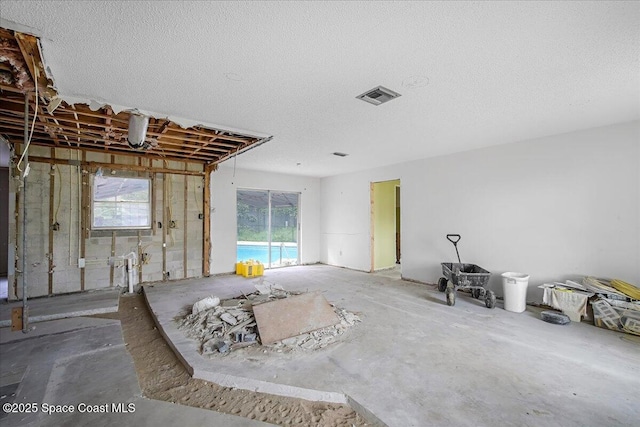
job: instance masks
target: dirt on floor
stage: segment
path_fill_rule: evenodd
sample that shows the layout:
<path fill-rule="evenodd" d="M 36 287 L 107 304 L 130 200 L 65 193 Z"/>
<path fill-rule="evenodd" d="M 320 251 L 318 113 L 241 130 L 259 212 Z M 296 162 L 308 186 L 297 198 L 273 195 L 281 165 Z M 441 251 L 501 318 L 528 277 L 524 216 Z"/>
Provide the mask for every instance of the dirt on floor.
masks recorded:
<path fill-rule="evenodd" d="M 367 425 L 364 419 L 350 407 L 345 405 L 311 401 L 219 386 L 214 383 L 192 378 L 159 333 L 146 305 L 143 295 L 138 294 L 130 296 L 121 296 L 118 315 L 121 323 L 126 346 L 134 361 L 139 383 L 144 395 L 149 398 L 202 408 L 285 426 L 315 426 L 358 427 Z"/>

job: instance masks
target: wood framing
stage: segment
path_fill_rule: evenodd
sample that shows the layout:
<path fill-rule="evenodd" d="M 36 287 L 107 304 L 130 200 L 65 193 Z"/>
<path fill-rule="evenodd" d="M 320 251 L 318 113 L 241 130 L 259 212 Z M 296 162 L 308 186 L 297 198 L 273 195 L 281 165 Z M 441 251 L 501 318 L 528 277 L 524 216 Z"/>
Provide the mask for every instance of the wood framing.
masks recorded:
<path fill-rule="evenodd" d="M 202 268 L 204 277 L 210 277 L 210 260 L 211 250 L 210 227 L 210 188 L 211 172 L 216 169 L 216 165 L 208 165 L 204 167 L 205 174 L 204 178 L 203 201 L 203 218 L 204 222 L 203 227 L 203 266 Z"/>
<path fill-rule="evenodd" d="M 82 179 L 80 202 L 81 200 L 80 212 L 81 220 L 81 224 L 79 232 L 80 238 L 80 258 L 85 259 L 86 249 L 86 240 L 88 237 L 89 229 L 88 214 L 89 206 L 88 198 L 90 198 L 89 193 L 89 189 L 88 174 L 82 173 L 81 181 Z M 80 268 L 80 290 L 85 291 L 85 268 Z M 86 153 L 83 152 L 83 161 L 86 161 Z"/>
<path fill-rule="evenodd" d="M 375 207 L 374 188 L 374 184 L 372 181 L 370 184 L 370 266 L 370 272 L 374 272 L 375 264 L 375 225 L 374 227 L 375 219 Z"/>
<path fill-rule="evenodd" d="M 111 243 L 111 257 L 114 257 L 116 254 L 116 232 L 112 230 Z M 114 280 L 115 266 L 112 264 L 110 264 L 110 287 L 114 287 Z"/>
<path fill-rule="evenodd" d="M 166 204 L 167 198 L 167 178 L 166 174 L 162 176 L 163 184 L 162 209 L 162 263 L 163 281 L 166 281 L 168 278 L 167 263 L 167 235 L 169 227 L 168 220 L 169 222 L 168 207 Z"/>
<path fill-rule="evenodd" d="M 187 278 L 187 272 L 188 256 L 187 252 L 188 238 L 188 192 L 189 187 L 188 182 L 189 176 L 185 175 L 183 176 L 184 182 L 184 191 L 183 220 L 183 278 Z"/>
<path fill-rule="evenodd" d="M 55 186 L 55 165 L 51 165 L 49 175 L 50 175 L 49 188 L 49 220 L 48 259 L 48 294 L 52 296 L 53 292 L 54 270 L 55 269 L 53 251 L 54 253 L 54 226 L 55 218 L 54 220 Z M 51 149 L 53 155 L 54 149 Z"/>
<path fill-rule="evenodd" d="M 43 146 L 75 148 L 87 151 L 121 155 L 201 163 L 206 164 L 218 163 L 241 151 L 267 141 L 259 137 L 239 134 L 221 129 L 214 129 L 198 126 L 183 128 L 168 119 L 150 119 L 146 139 L 146 147 L 142 149 L 132 148 L 127 141 L 130 111 L 121 111 L 117 114 L 107 105 L 94 112 L 87 104 L 67 104 L 63 100 L 54 111 L 50 112 L 44 107 L 38 108 L 38 119 L 35 123 L 31 144 Z M 4 85 L 0 85 L 0 134 L 4 135 L 12 144 L 23 144 L 24 112 L 24 91 Z M 33 100 L 35 94 L 29 93 L 27 98 Z"/>

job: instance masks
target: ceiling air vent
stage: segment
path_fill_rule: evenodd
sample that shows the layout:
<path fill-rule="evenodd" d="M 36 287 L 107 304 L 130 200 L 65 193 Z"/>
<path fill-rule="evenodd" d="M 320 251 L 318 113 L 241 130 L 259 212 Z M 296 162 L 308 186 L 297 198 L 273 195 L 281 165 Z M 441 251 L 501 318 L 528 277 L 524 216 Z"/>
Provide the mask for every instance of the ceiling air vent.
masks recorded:
<path fill-rule="evenodd" d="M 400 96 L 400 94 L 384 87 L 379 86 L 362 94 L 356 97 L 357 98 L 377 106 Z"/>

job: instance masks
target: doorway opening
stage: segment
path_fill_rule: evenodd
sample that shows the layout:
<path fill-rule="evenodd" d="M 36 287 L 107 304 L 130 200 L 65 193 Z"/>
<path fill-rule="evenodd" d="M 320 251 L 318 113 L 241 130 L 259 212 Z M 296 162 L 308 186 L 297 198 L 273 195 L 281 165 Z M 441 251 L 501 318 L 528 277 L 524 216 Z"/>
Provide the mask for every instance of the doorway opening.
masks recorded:
<path fill-rule="evenodd" d="M 267 268 L 287 266 L 300 264 L 299 236 L 300 224 L 299 214 L 300 198 L 300 193 L 263 190 L 254 190 L 238 189 L 237 194 L 237 262 L 250 260 L 259 261 Z"/>
<path fill-rule="evenodd" d="M 371 272 L 389 269 L 396 269 L 400 272 L 401 260 L 401 216 L 400 193 L 400 179 L 371 183 Z"/>

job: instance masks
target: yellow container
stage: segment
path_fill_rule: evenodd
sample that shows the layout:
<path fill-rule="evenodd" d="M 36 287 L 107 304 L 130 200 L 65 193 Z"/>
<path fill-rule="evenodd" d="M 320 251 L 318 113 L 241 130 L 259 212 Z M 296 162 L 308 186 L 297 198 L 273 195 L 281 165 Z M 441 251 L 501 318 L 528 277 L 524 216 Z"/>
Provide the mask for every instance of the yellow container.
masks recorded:
<path fill-rule="evenodd" d="M 251 260 L 244 261 L 236 263 L 236 274 L 245 277 L 253 277 L 262 276 L 264 273 L 264 268 L 263 264 L 257 261 Z"/>

